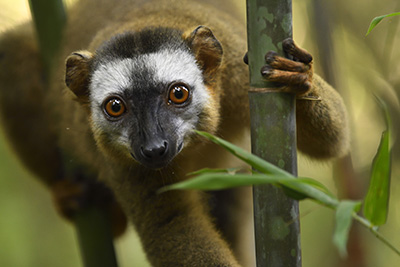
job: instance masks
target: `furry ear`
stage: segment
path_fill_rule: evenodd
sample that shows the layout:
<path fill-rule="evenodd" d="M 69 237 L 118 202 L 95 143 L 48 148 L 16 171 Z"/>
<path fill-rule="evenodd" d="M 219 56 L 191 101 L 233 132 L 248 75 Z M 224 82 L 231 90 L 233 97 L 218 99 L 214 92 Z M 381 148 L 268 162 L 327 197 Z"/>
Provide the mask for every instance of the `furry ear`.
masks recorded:
<path fill-rule="evenodd" d="M 84 103 L 88 103 L 89 93 L 89 87 L 90 63 L 93 57 L 92 53 L 88 51 L 78 51 L 71 54 L 66 60 L 66 67 L 65 82 L 68 87 L 77 97 L 79 102 Z"/>
<path fill-rule="evenodd" d="M 221 45 L 215 37 L 210 29 L 204 26 L 198 26 L 195 30 L 188 34 L 184 34 L 184 38 L 187 42 L 189 46 L 192 50 L 195 56 L 198 63 L 207 79 L 211 79 L 221 64 L 222 60 L 223 50 Z"/>

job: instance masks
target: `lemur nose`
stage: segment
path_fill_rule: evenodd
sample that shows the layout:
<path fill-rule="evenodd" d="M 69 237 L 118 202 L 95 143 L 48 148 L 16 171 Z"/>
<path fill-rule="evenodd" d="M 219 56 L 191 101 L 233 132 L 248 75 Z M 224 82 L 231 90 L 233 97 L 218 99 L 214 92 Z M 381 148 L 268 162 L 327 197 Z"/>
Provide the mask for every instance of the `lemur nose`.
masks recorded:
<path fill-rule="evenodd" d="M 168 143 L 165 141 L 162 142 L 158 144 L 150 144 L 143 147 L 142 145 L 141 150 L 141 152 L 144 157 L 150 160 L 156 160 L 161 158 L 166 154 L 168 147 Z"/>

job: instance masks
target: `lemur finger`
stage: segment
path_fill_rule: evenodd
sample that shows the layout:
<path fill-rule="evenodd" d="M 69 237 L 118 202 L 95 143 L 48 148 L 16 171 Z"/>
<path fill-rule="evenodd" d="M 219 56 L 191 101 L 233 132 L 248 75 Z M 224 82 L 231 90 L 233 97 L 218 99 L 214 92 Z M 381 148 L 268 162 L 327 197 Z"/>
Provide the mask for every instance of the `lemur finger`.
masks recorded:
<path fill-rule="evenodd" d="M 311 81 L 309 79 L 308 75 L 303 73 L 298 73 L 285 71 L 272 69 L 268 64 L 262 68 L 262 74 L 265 79 L 270 82 L 273 82 L 281 85 L 276 88 L 277 91 L 290 93 L 294 93 L 297 97 L 305 95 L 311 89 L 312 85 Z"/>
<path fill-rule="evenodd" d="M 273 51 L 269 51 L 265 56 L 265 60 L 267 64 L 271 66 L 272 68 L 280 70 L 284 70 L 292 72 L 306 72 L 310 70 L 310 66 L 305 64 L 301 62 L 298 62 L 278 56 L 278 54 L 277 53 Z"/>
<path fill-rule="evenodd" d="M 289 85 L 294 85 L 299 86 L 299 85 L 308 87 L 312 86 L 309 80 L 310 76 L 306 73 L 291 72 L 289 71 L 279 70 L 271 68 L 271 66 L 267 65 L 266 65 L 261 69 L 261 73 L 266 80 L 270 82 L 275 82 L 284 84 Z"/>
<path fill-rule="evenodd" d="M 293 56 L 294 60 L 298 59 L 298 61 L 302 62 L 305 64 L 309 64 L 312 62 L 313 58 L 311 54 L 307 51 L 297 46 L 291 38 L 288 38 L 284 40 L 282 44 L 284 52 L 292 56 Z"/>

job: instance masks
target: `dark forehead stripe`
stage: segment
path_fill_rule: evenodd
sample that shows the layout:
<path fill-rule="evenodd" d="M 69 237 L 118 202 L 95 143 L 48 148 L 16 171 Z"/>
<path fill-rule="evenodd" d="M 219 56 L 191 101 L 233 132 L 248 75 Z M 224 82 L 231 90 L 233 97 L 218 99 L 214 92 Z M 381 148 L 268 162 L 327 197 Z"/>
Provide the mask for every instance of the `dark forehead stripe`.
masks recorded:
<path fill-rule="evenodd" d="M 147 28 L 139 32 L 126 32 L 115 36 L 101 46 L 96 52 L 94 66 L 100 63 L 108 62 L 115 59 L 134 58 L 141 54 L 146 54 L 156 52 L 163 48 L 170 48 L 175 50 L 180 49 L 180 50 L 189 51 L 189 49 L 182 38 L 182 32 L 176 29 L 157 27 L 159 28 Z"/>

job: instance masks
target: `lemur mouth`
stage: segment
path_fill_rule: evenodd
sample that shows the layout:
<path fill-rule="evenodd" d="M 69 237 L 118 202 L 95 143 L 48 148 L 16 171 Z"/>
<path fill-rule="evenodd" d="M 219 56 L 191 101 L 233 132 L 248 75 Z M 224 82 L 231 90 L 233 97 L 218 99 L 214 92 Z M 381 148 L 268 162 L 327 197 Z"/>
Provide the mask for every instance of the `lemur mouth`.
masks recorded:
<path fill-rule="evenodd" d="M 163 169 L 163 168 L 167 167 L 170 162 L 171 162 L 172 158 L 170 159 L 160 160 L 154 161 L 156 160 L 150 160 L 142 159 L 140 160 L 136 159 L 132 154 L 132 156 L 135 160 L 136 161 L 140 164 L 150 169 L 157 170 Z"/>

